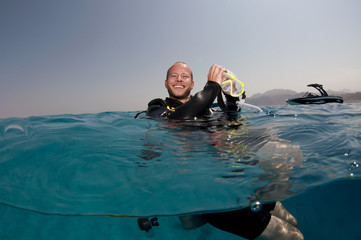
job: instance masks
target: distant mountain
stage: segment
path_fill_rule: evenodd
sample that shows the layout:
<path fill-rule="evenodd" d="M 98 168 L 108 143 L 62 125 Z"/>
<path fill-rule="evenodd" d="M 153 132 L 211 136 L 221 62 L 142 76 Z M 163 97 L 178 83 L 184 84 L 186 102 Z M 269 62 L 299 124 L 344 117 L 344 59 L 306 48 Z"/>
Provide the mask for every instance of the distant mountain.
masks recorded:
<path fill-rule="evenodd" d="M 302 97 L 306 92 L 297 93 L 296 91 L 285 89 L 275 89 L 267 91 L 264 94 L 258 93 L 246 98 L 246 102 L 257 106 L 263 106 L 282 105 L 286 105 L 287 103 L 285 101 L 290 98 Z M 338 92 L 330 90 L 326 91 L 331 95 L 335 95 L 343 97 L 345 103 L 351 103 L 360 102 L 361 104 L 361 92 L 354 93 Z"/>
<path fill-rule="evenodd" d="M 248 98 L 246 98 L 246 102 L 257 106 L 263 106 L 280 105 L 284 105 L 286 104 L 285 100 L 293 97 L 301 95 L 295 91 L 286 89 L 275 89 L 267 91 L 263 94 L 259 93 L 255 94 Z"/>
<path fill-rule="evenodd" d="M 342 96 L 344 100 L 344 102 L 349 103 L 361 103 L 361 92 L 358 92 L 354 93 L 347 93 L 339 95 Z"/>

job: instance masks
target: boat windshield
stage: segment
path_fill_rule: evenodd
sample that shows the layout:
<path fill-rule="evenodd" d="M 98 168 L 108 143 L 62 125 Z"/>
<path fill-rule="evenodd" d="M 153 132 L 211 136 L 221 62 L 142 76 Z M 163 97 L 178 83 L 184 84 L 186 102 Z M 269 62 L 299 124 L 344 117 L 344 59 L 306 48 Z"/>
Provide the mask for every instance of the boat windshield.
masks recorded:
<path fill-rule="evenodd" d="M 304 97 L 318 97 L 319 95 L 315 93 L 310 92 L 306 92 L 303 96 Z"/>

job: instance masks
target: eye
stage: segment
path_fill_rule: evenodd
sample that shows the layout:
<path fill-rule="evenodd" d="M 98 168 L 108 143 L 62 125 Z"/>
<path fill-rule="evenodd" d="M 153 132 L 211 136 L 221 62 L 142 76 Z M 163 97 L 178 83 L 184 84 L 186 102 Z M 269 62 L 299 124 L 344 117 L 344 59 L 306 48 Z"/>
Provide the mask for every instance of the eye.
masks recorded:
<path fill-rule="evenodd" d="M 177 78 L 177 75 L 179 74 L 172 73 L 174 74 L 170 74 L 169 77 L 172 78 Z"/>
<path fill-rule="evenodd" d="M 190 75 L 186 74 L 182 74 L 182 78 L 185 79 L 189 79 L 190 77 Z"/>

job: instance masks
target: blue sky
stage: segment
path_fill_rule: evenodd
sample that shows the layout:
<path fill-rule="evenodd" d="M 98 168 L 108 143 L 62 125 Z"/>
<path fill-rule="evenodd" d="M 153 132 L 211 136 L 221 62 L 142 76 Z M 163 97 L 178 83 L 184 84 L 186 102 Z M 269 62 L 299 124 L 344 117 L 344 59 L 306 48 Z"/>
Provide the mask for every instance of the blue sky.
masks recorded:
<path fill-rule="evenodd" d="M 50 0 L 1 0 L 0 6 L 0 118 L 73 113 L 94 113 L 106 111 L 128 111 L 143 110 L 151 99 L 159 97 L 163 98 L 168 95 L 164 85 L 166 70 L 175 61 L 185 61 L 193 69 L 195 84 L 194 93 L 202 89 L 206 81 L 209 68 L 214 62 L 235 72 L 245 84 L 247 96 L 277 88 L 282 88 L 305 92 L 309 83 L 323 83 L 326 89 L 361 91 L 361 1 L 357 0 L 231 0 L 216 1 L 212 0 L 185 0 L 181 1 L 167 0 L 124 0 L 120 1 L 112 0 L 64 0 L 60 1 Z"/>

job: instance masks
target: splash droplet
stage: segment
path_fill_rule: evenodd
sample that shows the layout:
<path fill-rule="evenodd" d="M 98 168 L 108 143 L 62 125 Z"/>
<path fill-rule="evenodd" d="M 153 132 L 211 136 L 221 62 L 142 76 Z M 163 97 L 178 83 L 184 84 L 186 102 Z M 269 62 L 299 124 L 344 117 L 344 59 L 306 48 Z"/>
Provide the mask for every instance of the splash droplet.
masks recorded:
<path fill-rule="evenodd" d="M 17 134 L 21 133 L 21 134 L 25 133 L 25 132 L 24 128 L 18 125 L 11 125 L 7 126 L 4 130 L 4 134 L 8 134 L 13 133 Z"/>

